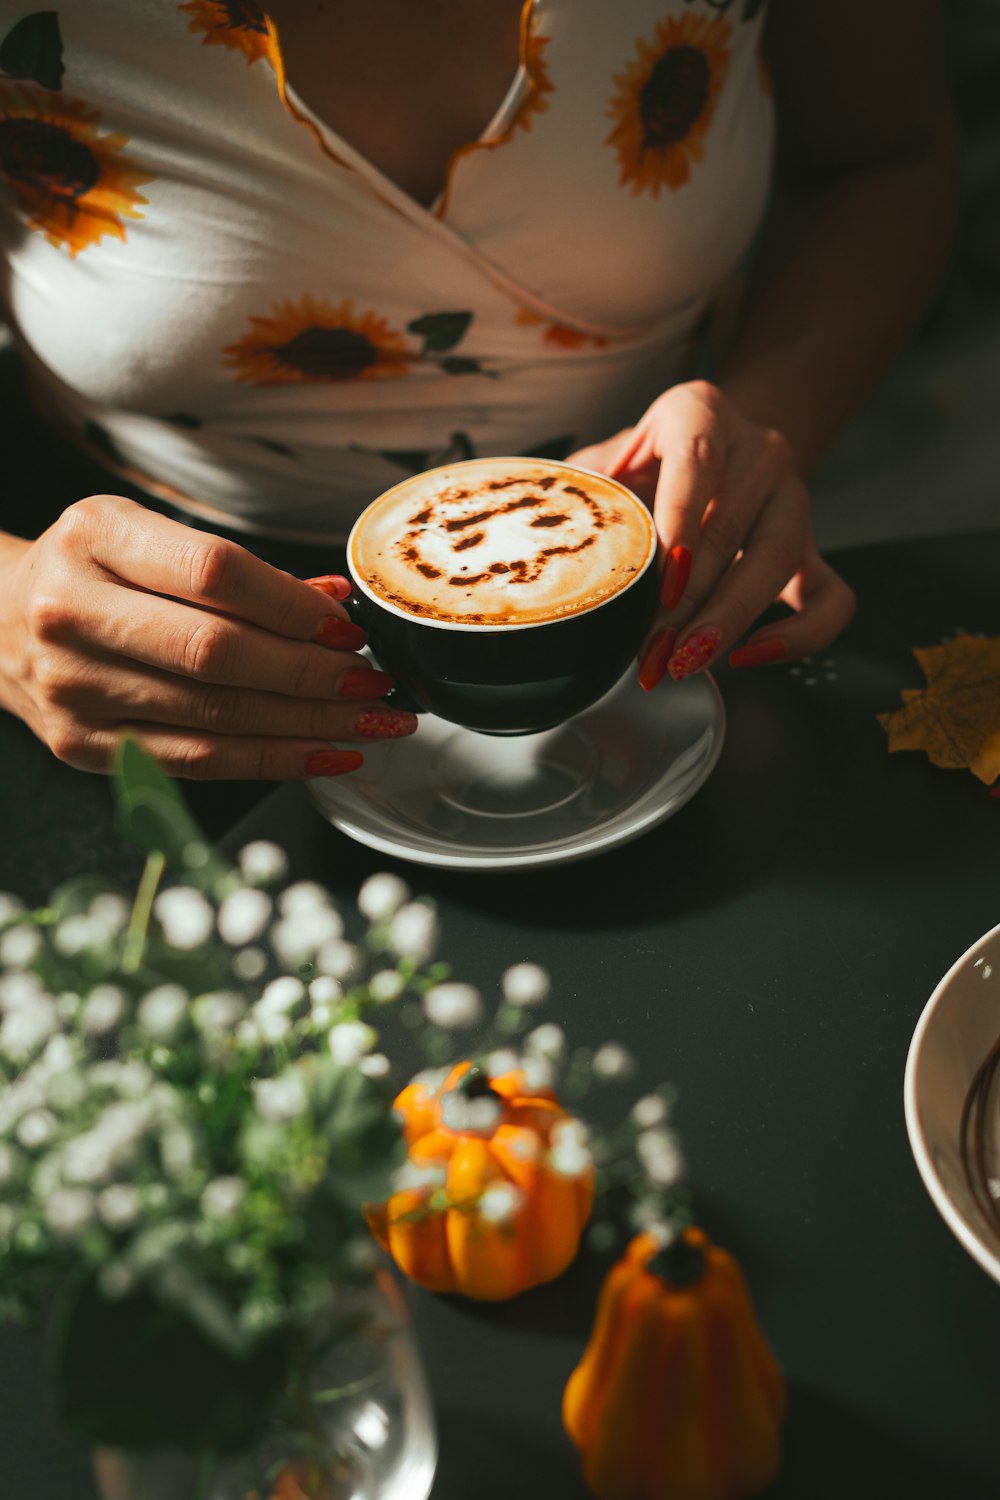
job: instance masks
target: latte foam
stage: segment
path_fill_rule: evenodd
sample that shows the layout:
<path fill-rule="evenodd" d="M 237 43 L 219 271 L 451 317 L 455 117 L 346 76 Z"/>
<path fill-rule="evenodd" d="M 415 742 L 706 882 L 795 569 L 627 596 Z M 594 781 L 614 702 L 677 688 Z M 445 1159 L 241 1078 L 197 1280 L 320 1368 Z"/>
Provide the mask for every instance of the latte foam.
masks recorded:
<path fill-rule="evenodd" d="M 648 509 L 619 483 L 559 463 L 517 458 L 473 460 L 430 471 L 395 486 L 365 509 L 348 541 L 351 570 L 367 592 L 399 612 L 442 624 L 506 626 L 530 625 L 578 614 L 620 593 L 642 572 L 655 548 L 655 535 Z"/>

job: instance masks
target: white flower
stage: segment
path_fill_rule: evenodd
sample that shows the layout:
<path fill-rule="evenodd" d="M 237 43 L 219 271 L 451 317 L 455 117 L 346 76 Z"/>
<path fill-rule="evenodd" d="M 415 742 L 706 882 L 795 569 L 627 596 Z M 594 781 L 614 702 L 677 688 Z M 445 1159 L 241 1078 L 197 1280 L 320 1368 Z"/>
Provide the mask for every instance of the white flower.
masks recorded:
<path fill-rule="evenodd" d="M 362 914 L 372 923 L 387 921 L 409 898 L 409 888 L 400 877 L 389 873 L 380 873 L 370 877 L 362 884 L 357 897 L 357 905 Z"/>
<path fill-rule="evenodd" d="M 139 1025 L 153 1039 L 164 1042 L 172 1041 L 186 1013 L 189 1000 L 188 994 L 180 985 L 169 983 L 158 986 L 147 993 L 139 1004 L 137 1014 Z"/>
<path fill-rule="evenodd" d="M 334 1026 L 329 1033 L 329 1048 L 332 1056 L 337 1063 L 346 1066 L 354 1065 L 367 1052 L 371 1050 L 378 1038 L 377 1032 L 370 1026 L 360 1020 L 342 1022 Z"/>
<path fill-rule="evenodd" d="M 240 1178 L 233 1176 L 222 1176 L 214 1179 L 207 1184 L 202 1193 L 200 1201 L 202 1210 L 208 1219 L 223 1222 L 234 1219 L 242 1206 L 246 1196 L 246 1186 Z"/>
<path fill-rule="evenodd" d="M 632 1227 L 641 1232 L 653 1233 L 662 1246 L 668 1245 L 675 1236 L 675 1232 L 664 1217 L 664 1204 L 655 1197 L 637 1199 L 628 1212 Z"/>
<path fill-rule="evenodd" d="M 401 958 L 408 958 L 419 965 L 424 965 L 434 952 L 438 936 L 438 919 L 435 910 L 425 902 L 411 902 L 402 906 L 392 917 L 388 935 L 390 948 Z"/>
<path fill-rule="evenodd" d="M 104 892 L 95 897 L 90 903 L 89 916 L 92 923 L 101 930 L 107 939 L 115 936 L 124 928 L 129 918 L 130 910 L 128 903 L 123 897 L 113 892 Z"/>
<path fill-rule="evenodd" d="M 516 1006 L 534 1006 L 544 1001 L 550 991 L 550 980 L 546 971 L 538 965 L 533 963 L 523 962 L 508 968 L 501 977 L 501 986 L 504 997 L 509 1004 Z"/>
<path fill-rule="evenodd" d="M 244 846 L 238 857 L 241 872 L 245 880 L 252 886 L 272 884 L 283 878 L 287 872 L 288 866 L 287 858 L 281 848 L 272 842 L 259 840 Z"/>
<path fill-rule="evenodd" d="M 343 998 L 343 989 L 340 983 L 330 975 L 323 974 L 311 981 L 308 987 L 309 998 L 313 1005 L 333 1006 Z"/>
<path fill-rule="evenodd" d="M 573 1118 L 558 1123 L 553 1129 L 550 1136 L 549 1165 L 558 1175 L 568 1178 L 578 1178 L 588 1171 L 591 1164 L 591 1157 L 587 1144 L 585 1131 L 581 1123 Z"/>
<path fill-rule="evenodd" d="M 333 911 L 335 916 L 339 917 L 332 905 L 329 892 L 317 882 L 300 881 L 286 888 L 281 894 L 278 901 L 279 908 L 283 916 L 290 917 L 306 916 L 318 912 Z"/>
<path fill-rule="evenodd" d="M 391 1066 L 388 1057 L 381 1053 L 372 1053 L 367 1056 L 361 1058 L 358 1063 L 359 1070 L 366 1076 L 372 1078 L 382 1078 L 388 1076 Z"/>
<path fill-rule="evenodd" d="M 663 1123 L 667 1117 L 668 1111 L 666 1102 L 662 1095 L 653 1093 L 642 1097 L 633 1105 L 631 1112 L 631 1118 L 637 1127 L 641 1129 L 647 1129 Z"/>
<path fill-rule="evenodd" d="M 554 1060 L 559 1058 L 565 1050 L 566 1036 L 562 1028 L 554 1023 L 546 1023 L 536 1028 L 526 1036 L 524 1044 L 528 1052 L 550 1058 Z"/>
<path fill-rule="evenodd" d="M 636 1067 L 635 1059 L 630 1051 L 620 1044 L 608 1042 L 599 1047 L 593 1058 L 592 1069 L 595 1076 L 605 1081 L 618 1081 L 631 1076 Z"/>
<path fill-rule="evenodd" d="M 27 1149 L 36 1149 L 49 1143 L 55 1136 L 58 1130 L 58 1121 L 51 1111 L 44 1109 L 35 1109 L 24 1116 L 17 1125 L 16 1135 L 21 1144 Z"/>
<path fill-rule="evenodd" d="M 94 1034 L 106 1033 L 114 1028 L 120 1021 L 125 1011 L 126 999 L 125 993 L 120 987 L 110 984 L 99 984 L 93 988 L 84 1003 L 81 1018 L 82 1027 L 88 1032 Z"/>
<path fill-rule="evenodd" d="M 518 1160 L 526 1162 L 536 1161 L 541 1154 L 542 1146 L 538 1134 L 533 1130 L 523 1127 L 507 1127 L 505 1134 L 505 1149 Z"/>
<path fill-rule="evenodd" d="M 14 972 L 0 977 L 0 1005 L 9 1011 L 32 1004 L 46 993 L 38 976 L 31 972 Z"/>
<path fill-rule="evenodd" d="M 478 990 L 470 984 L 448 982 L 433 986 L 423 997 L 423 1009 L 431 1023 L 445 1028 L 473 1026 L 480 1020 L 482 1015 L 482 1002 Z"/>
<path fill-rule="evenodd" d="M 290 1011 L 306 998 L 306 988 L 302 981 L 291 975 L 284 975 L 273 980 L 265 987 L 255 1008 L 257 1012 L 272 1013 L 286 1013 Z"/>
<path fill-rule="evenodd" d="M 651 1129 L 640 1134 L 636 1140 L 636 1152 L 651 1182 L 663 1187 L 670 1187 L 684 1175 L 685 1163 L 675 1137 L 667 1131 L 660 1129 Z"/>
<path fill-rule="evenodd" d="M 287 1071 L 276 1078 L 254 1081 L 253 1088 L 258 1112 L 265 1121 L 278 1123 L 294 1119 L 303 1114 L 308 1106 L 308 1098 L 304 1080 L 299 1073 Z"/>
<path fill-rule="evenodd" d="M 321 947 L 315 958 L 316 967 L 322 975 L 330 976 L 338 980 L 346 980 L 355 972 L 360 962 L 360 955 L 358 949 L 347 941 L 337 939 L 326 943 Z"/>
<path fill-rule="evenodd" d="M 516 1214 L 522 1203 L 524 1196 L 520 1189 L 510 1183 L 498 1183 L 486 1189 L 480 1196 L 477 1205 L 479 1216 L 491 1223 L 497 1224 L 507 1222 Z"/>
<path fill-rule="evenodd" d="M 57 1012 L 53 1002 L 43 995 L 38 995 L 33 1003 L 8 1010 L 0 1027 L 0 1048 L 14 1063 L 24 1063 L 49 1038 L 59 1025 Z"/>
<path fill-rule="evenodd" d="M 251 888 L 243 888 L 227 895 L 220 905 L 217 922 L 219 932 L 226 944 L 238 946 L 252 942 L 263 931 L 271 917 L 273 906 L 271 899 L 262 891 Z"/>
<path fill-rule="evenodd" d="M 103 1190 L 98 1196 L 97 1203 L 99 1216 L 108 1227 L 114 1229 L 124 1229 L 130 1227 L 138 1216 L 141 1206 L 141 1198 L 137 1189 L 130 1183 L 114 1183 Z"/>
<path fill-rule="evenodd" d="M 436 1160 L 429 1160 L 418 1162 L 408 1159 L 392 1174 L 393 1191 L 425 1191 L 429 1192 L 445 1187 L 447 1180 L 447 1163 Z"/>
<path fill-rule="evenodd" d="M 236 992 L 223 990 L 210 992 L 199 996 L 192 1006 L 192 1017 L 198 1029 L 204 1033 L 229 1033 L 243 1017 L 246 1008 L 244 998 Z"/>
<path fill-rule="evenodd" d="M 37 955 L 42 945 L 42 939 L 36 927 L 25 925 L 19 925 L 7 929 L 0 937 L 0 961 L 6 967 L 18 969 L 29 966 Z"/>
<path fill-rule="evenodd" d="M 405 980 L 397 970 L 385 969 L 374 974 L 368 984 L 368 991 L 371 999 L 377 1003 L 383 1004 L 392 1003 L 401 996 L 405 988 Z"/>
<path fill-rule="evenodd" d="M 94 1196 L 85 1190 L 77 1188 L 61 1188 L 52 1193 L 43 1205 L 43 1215 L 48 1226 L 59 1237 L 71 1237 L 87 1227 L 94 1220 Z"/>
<path fill-rule="evenodd" d="M 46 1046 L 41 1061 L 48 1075 L 53 1076 L 73 1066 L 79 1059 L 78 1045 L 64 1035 L 60 1034 L 51 1037 Z"/>
<path fill-rule="evenodd" d="M 534 1093 L 551 1089 L 555 1081 L 555 1071 L 550 1060 L 540 1055 L 529 1055 L 521 1059 L 521 1067 L 524 1077 L 524 1085 L 527 1092 Z"/>
<path fill-rule="evenodd" d="M 488 1055 L 487 1062 L 487 1070 L 491 1078 L 495 1078 L 504 1074 L 517 1070 L 521 1066 L 521 1061 L 516 1051 L 511 1048 L 503 1048 L 495 1050 Z"/>
<path fill-rule="evenodd" d="M 265 972 L 268 966 L 267 954 L 259 947 L 250 946 L 242 949 L 233 956 L 232 963 L 232 969 L 235 976 L 246 982 L 252 982 L 260 978 Z"/>
<path fill-rule="evenodd" d="M 270 928 L 271 944 L 283 962 L 292 967 L 312 961 L 318 950 L 329 944 L 340 942 L 343 926 L 339 914 L 331 907 L 323 909 L 307 909 L 285 917 Z"/>
<path fill-rule="evenodd" d="M 92 923 L 88 915 L 73 914 L 63 918 L 54 929 L 52 940 L 56 950 L 67 956 L 74 956 L 92 946 L 99 946 L 105 933 L 100 924 Z"/>
<path fill-rule="evenodd" d="M 46 1102 L 60 1113 L 66 1113 L 78 1107 L 87 1096 L 87 1088 L 85 1079 L 80 1069 L 70 1068 L 59 1068 L 51 1073 L 46 1090 Z M 55 1037 L 53 1041 L 65 1039 Z"/>
<path fill-rule="evenodd" d="M 7 892 L 0 892 L 0 924 L 9 921 L 18 915 L 24 908 L 24 904 L 21 899 Z"/>
<path fill-rule="evenodd" d="M 153 904 L 153 911 L 161 925 L 165 939 L 170 946 L 181 951 L 193 950 L 208 941 L 214 926 L 214 913 L 210 904 L 199 891 L 191 887 L 180 886 L 160 892 Z"/>

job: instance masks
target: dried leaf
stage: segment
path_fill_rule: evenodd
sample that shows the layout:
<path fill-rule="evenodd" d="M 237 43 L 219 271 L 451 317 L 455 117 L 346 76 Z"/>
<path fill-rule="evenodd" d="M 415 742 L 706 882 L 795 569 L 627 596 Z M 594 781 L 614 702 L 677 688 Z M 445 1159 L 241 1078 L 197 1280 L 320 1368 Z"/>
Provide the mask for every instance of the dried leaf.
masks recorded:
<path fill-rule="evenodd" d="M 927 680 L 927 688 L 902 690 L 903 708 L 877 716 L 889 736 L 889 752 L 910 749 L 924 750 L 933 764 L 948 768 L 967 768 L 988 785 L 1000 775 L 1000 638 L 982 638 L 964 635 L 938 646 L 914 649 L 914 655 Z"/>

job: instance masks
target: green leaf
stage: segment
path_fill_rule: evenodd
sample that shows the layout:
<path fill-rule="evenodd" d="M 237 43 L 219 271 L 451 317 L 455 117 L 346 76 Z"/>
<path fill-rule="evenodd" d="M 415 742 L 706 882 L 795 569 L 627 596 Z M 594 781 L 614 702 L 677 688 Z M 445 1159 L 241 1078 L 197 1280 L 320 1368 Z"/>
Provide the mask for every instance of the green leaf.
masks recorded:
<path fill-rule="evenodd" d="M 425 352 L 443 352 L 453 348 L 461 341 L 474 317 L 473 312 L 441 312 L 425 315 L 411 321 L 407 326 L 408 331 L 424 339 L 425 343 Z"/>
<path fill-rule="evenodd" d="M 227 1452 L 247 1445 L 261 1432 L 268 1409 L 286 1378 L 288 1354 L 284 1339 L 272 1338 L 246 1359 L 225 1354 L 178 1312 L 161 1305 L 145 1292 L 112 1302 L 102 1297 L 92 1281 L 69 1289 L 58 1310 L 49 1350 L 61 1417 L 91 1442 L 127 1447 L 172 1446 Z"/>
<path fill-rule="evenodd" d="M 400 1121 L 392 1110 L 393 1092 L 385 1084 L 361 1073 L 357 1068 L 341 1066 L 329 1058 L 319 1058 L 314 1072 L 311 1092 L 317 1130 L 329 1147 L 326 1191 L 348 1209 L 357 1210 L 363 1203 L 387 1197 L 393 1171 L 405 1159 L 405 1146 Z"/>
<path fill-rule="evenodd" d="M 14 25 L 0 44 L 0 69 L 10 77 L 20 79 L 30 79 L 48 90 L 57 91 L 61 89 L 64 71 L 62 40 L 56 11 L 42 11 L 28 15 Z"/>
<path fill-rule="evenodd" d="M 172 868 L 181 872 L 196 885 L 215 891 L 231 876 L 231 867 L 210 847 L 190 812 L 178 787 L 131 735 L 126 734 L 120 739 L 114 762 L 113 777 L 119 820 L 125 835 L 140 849 L 148 853 L 161 851 Z"/>

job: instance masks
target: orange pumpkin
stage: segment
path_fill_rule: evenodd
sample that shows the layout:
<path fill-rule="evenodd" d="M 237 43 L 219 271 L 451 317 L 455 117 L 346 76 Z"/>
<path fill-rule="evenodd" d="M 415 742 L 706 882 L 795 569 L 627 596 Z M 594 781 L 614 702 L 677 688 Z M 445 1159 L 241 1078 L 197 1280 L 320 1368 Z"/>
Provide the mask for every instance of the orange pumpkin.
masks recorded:
<path fill-rule="evenodd" d="M 692 1227 L 665 1250 L 652 1234 L 639 1234 L 604 1280 L 590 1341 L 564 1392 L 563 1423 L 581 1455 L 585 1480 L 599 1500 L 742 1500 L 770 1484 L 780 1466 L 780 1428 L 785 1402 L 783 1377 L 756 1321 L 746 1284 L 736 1261 Z"/>
<path fill-rule="evenodd" d="M 414 1186 L 395 1192 L 385 1204 L 368 1206 L 366 1215 L 371 1231 L 407 1275 L 430 1290 L 459 1293 L 481 1300 L 502 1300 L 559 1276 L 574 1257 L 593 1202 L 593 1171 L 588 1161 L 577 1174 L 560 1173 L 550 1156 L 554 1133 L 571 1119 L 550 1089 L 529 1093 L 520 1069 L 491 1078 L 465 1061 L 453 1068 L 438 1091 L 421 1082 L 410 1083 L 394 1102 L 404 1121 L 409 1161 L 416 1169 L 439 1167 L 444 1179 L 439 1187 Z M 513 1211 L 498 1222 L 486 1212 L 483 1194 L 499 1186 L 515 1188 Z"/>

